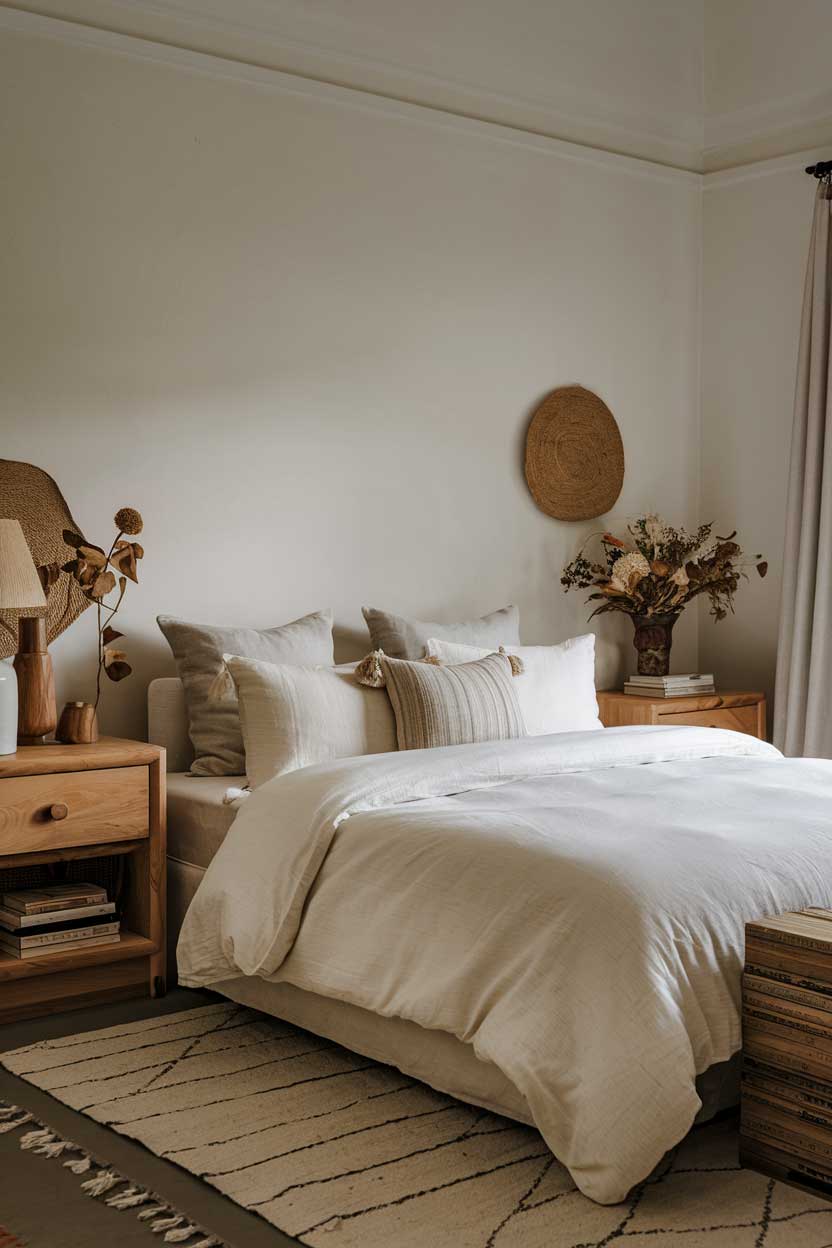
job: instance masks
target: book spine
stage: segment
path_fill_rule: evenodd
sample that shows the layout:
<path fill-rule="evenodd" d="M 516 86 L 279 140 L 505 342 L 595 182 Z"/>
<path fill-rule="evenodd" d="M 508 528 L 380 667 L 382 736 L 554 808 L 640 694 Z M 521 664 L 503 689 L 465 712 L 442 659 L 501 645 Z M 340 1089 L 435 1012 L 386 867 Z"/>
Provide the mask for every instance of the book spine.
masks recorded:
<path fill-rule="evenodd" d="M 832 1163 L 832 1141 L 828 1132 L 765 1107 L 758 1108 L 745 1103 L 742 1108 L 740 1130 L 742 1135 L 768 1143 L 804 1157 L 809 1160 L 818 1160 L 828 1168 Z"/>
<path fill-rule="evenodd" d="M 44 947 L 26 948 L 10 951 L 19 958 L 24 959 L 48 956 L 57 952 L 72 951 L 92 947 L 119 943 L 120 939 L 119 933 L 105 936 L 97 936 L 65 943 L 56 947 Z"/>
<path fill-rule="evenodd" d="M 746 1055 L 768 1066 L 792 1073 L 792 1072 L 828 1083 L 832 1082 L 832 1055 L 821 1049 L 813 1049 L 797 1044 L 790 1038 L 785 1040 L 780 1037 L 748 1027 L 744 1028 L 743 1050 Z"/>
<path fill-rule="evenodd" d="M 45 925 L 55 921 L 51 912 L 34 915 L 28 915 L 16 914 L 0 909 L 0 929 L 3 925 L 12 926 L 16 929 L 30 929 Z M 70 921 L 74 919 L 92 918 L 98 915 L 114 914 L 115 910 L 114 903 L 106 902 L 99 904 L 58 912 L 61 917 L 59 921 Z"/>
<path fill-rule="evenodd" d="M 795 977 L 799 980 L 814 980 L 821 984 L 829 983 L 832 975 L 832 962 L 827 958 L 811 956 L 815 951 L 804 946 L 791 946 L 769 941 L 762 941 L 753 936 L 747 936 L 746 941 L 747 968 L 770 968 L 765 973 L 776 971 Z M 827 953 L 832 951 L 828 944 L 825 948 Z"/>
<path fill-rule="evenodd" d="M 783 1025 L 797 1025 L 802 1024 L 820 1029 L 820 1034 L 832 1034 L 832 1002 L 824 1009 L 819 1010 L 810 1006 L 746 991 L 743 1001 L 743 1011 L 749 1018 L 782 1020 Z"/>
<path fill-rule="evenodd" d="M 788 988 L 793 990 L 821 995 L 832 992 L 832 983 L 823 981 L 806 975 L 803 971 L 796 972 L 749 962 L 745 966 L 746 973 L 766 980 L 771 984 Z"/>
<path fill-rule="evenodd" d="M 33 914 L 41 914 L 47 912 L 55 912 L 75 908 L 86 905 L 99 903 L 107 899 L 98 893 L 78 896 L 69 899 L 56 901 L 48 900 L 41 902 L 35 902 L 26 904 L 22 912 L 28 915 Z"/>
<path fill-rule="evenodd" d="M 832 1013 L 832 987 L 824 988 L 820 985 L 812 989 L 807 989 L 783 980 L 755 974 L 746 971 L 743 975 L 744 1000 L 754 997 L 765 997 L 777 1003 L 777 1007 L 786 1009 L 791 1005 L 809 1007 L 816 1011 Z"/>
<path fill-rule="evenodd" d="M 775 1076 L 744 1068 L 742 1078 L 742 1087 L 743 1097 L 749 1091 L 774 1097 L 811 1114 L 819 1112 L 832 1118 L 832 1086 L 817 1083 L 778 1071 Z"/>
<path fill-rule="evenodd" d="M 794 1117 L 796 1123 L 811 1124 L 824 1132 L 828 1142 L 832 1143 L 830 1132 L 832 1121 L 829 1111 L 820 1106 L 810 1105 L 795 1101 L 770 1088 L 750 1086 L 744 1089 L 744 1102 L 761 1113 L 761 1107 Z"/>
<path fill-rule="evenodd" d="M 781 1039 L 784 1043 L 799 1045 L 811 1050 L 828 1053 L 832 1062 L 832 1031 L 828 1028 L 819 1028 L 799 1020 L 788 1018 L 782 1015 L 773 1015 L 747 1009 L 743 1015 L 743 1037 L 762 1037 L 767 1036 Z"/>
<path fill-rule="evenodd" d="M 751 940 L 755 946 L 762 941 L 762 944 L 785 945 L 799 949 L 822 952 L 827 955 L 832 951 L 832 932 L 827 936 L 810 936 L 801 932 L 749 925 L 746 930 L 747 940 Z"/>
<path fill-rule="evenodd" d="M 114 922 L 56 932 L 19 935 L 4 934 L 0 935 L 0 943 L 7 944 L 17 944 L 22 948 L 31 948 L 66 943 L 81 940 L 89 937 L 107 935 L 117 932 L 119 927 L 118 923 Z"/>

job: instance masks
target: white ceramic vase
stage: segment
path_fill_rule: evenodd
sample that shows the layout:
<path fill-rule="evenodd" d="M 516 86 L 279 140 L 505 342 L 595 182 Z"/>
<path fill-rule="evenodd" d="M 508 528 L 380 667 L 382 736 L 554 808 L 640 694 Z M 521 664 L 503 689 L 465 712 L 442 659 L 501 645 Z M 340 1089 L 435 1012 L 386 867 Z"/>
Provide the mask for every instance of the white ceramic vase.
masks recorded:
<path fill-rule="evenodd" d="M 17 753 L 18 708 L 18 687 L 17 676 L 13 666 L 13 658 L 0 660 L 0 756 Z"/>

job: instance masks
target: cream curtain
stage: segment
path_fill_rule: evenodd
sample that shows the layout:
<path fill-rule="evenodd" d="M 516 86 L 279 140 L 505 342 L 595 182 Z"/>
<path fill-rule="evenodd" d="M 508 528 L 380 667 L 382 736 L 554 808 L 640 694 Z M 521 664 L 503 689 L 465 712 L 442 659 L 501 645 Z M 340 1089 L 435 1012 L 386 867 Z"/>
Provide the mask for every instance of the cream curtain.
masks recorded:
<path fill-rule="evenodd" d="M 830 218 L 832 214 L 832 189 L 827 180 L 819 181 L 804 293 L 793 424 L 775 702 L 774 741 L 787 755 L 832 757 L 832 390 L 830 340 L 830 322 L 832 318 L 832 252 L 830 248 Z"/>

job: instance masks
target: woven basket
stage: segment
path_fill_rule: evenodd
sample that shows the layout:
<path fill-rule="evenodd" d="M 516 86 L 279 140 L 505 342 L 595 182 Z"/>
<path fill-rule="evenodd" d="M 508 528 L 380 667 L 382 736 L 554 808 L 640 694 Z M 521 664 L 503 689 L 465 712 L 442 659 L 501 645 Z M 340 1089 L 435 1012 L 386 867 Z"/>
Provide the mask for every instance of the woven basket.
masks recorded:
<path fill-rule="evenodd" d="M 624 450 L 619 428 L 609 408 L 596 394 L 579 386 L 566 386 L 551 391 L 538 407 L 531 419 L 526 440 L 525 473 L 528 486 L 537 506 L 548 515 L 560 520 L 573 521 L 590 519 L 610 511 L 621 493 L 624 476 Z"/>

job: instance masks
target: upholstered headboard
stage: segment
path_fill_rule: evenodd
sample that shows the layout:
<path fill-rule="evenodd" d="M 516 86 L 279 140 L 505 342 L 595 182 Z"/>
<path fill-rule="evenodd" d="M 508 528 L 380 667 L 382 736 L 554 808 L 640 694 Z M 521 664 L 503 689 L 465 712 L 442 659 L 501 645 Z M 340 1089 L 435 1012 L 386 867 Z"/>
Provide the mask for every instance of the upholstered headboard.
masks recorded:
<path fill-rule="evenodd" d="M 179 678 L 168 677 L 153 679 L 148 686 L 147 698 L 148 718 L 148 739 L 150 743 L 164 747 L 167 752 L 167 772 L 183 772 L 188 770 L 193 759 L 193 750 L 189 736 L 183 685 Z"/>

